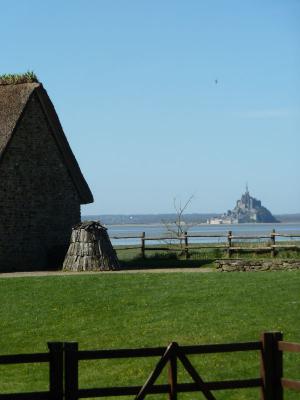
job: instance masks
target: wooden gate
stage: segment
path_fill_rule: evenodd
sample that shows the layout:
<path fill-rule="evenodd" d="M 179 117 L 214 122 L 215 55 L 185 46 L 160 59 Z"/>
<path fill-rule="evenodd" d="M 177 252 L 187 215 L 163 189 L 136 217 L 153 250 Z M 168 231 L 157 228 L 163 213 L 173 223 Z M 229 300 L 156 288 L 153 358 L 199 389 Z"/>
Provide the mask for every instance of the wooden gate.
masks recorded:
<path fill-rule="evenodd" d="M 300 343 L 283 342 L 281 332 L 263 333 L 261 340 L 256 342 L 199 345 L 193 346 L 179 346 L 176 342 L 172 342 L 167 348 L 163 347 L 149 348 L 83 351 L 78 349 L 78 343 L 60 342 L 48 344 L 49 352 L 45 353 L 10 355 L 0 356 L 0 364 L 14 364 L 49 363 L 49 391 L 33 391 L 29 393 L 14 393 L 0 394 L 0 400 L 77 400 L 82 398 L 101 397 L 132 396 L 136 400 L 142 400 L 149 394 L 167 394 L 170 400 L 177 400 L 178 393 L 196 392 L 201 393 L 207 400 L 213 400 L 218 398 L 215 392 L 227 389 L 260 388 L 261 400 L 283 400 L 283 389 L 290 389 L 300 391 L 300 381 L 289 379 L 284 376 L 283 359 L 283 352 L 295 352 L 300 353 Z M 160 357 L 145 383 L 141 386 L 121 386 L 79 389 L 79 364 L 81 360 L 119 359 L 130 358 L 144 358 L 146 357 Z M 204 382 L 200 372 L 192 365 L 189 355 L 216 353 L 244 352 L 247 351 L 259 351 L 261 360 L 261 367 L 260 376 L 247 379 L 240 379 Z M 177 374 L 179 362 L 192 379 L 190 383 L 178 383 Z M 157 384 L 156 381 L 166 367 L 168 368 L 168 382 L 164 384 Z"/>

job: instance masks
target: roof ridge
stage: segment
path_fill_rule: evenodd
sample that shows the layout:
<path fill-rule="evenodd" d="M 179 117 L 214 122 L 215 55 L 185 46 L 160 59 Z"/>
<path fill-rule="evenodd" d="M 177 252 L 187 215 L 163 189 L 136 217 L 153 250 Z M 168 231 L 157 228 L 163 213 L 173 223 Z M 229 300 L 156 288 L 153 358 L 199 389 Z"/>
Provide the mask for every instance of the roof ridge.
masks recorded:
<path fill-rule="evenodd" d="M 9 84 L 28 83 L 39 83 L 39 81 L 36 75 L 33 71 L 28 71 L 24 73 L 12 73 L 4 74 L 0 75 L 0 84 Z"/>

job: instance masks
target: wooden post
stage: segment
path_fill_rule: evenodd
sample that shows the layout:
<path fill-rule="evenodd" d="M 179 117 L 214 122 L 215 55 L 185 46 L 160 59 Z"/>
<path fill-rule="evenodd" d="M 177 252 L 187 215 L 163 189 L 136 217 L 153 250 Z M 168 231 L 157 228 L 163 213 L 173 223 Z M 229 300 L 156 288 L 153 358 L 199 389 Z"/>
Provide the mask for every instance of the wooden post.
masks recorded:
<path fill-rule="evenodd" d="M 231 249 L 232 243 L 232 238 L 231 240 L 232 232 L 233 231 L 228 231 L 227 240 L 228 238 L 228 257 L 230 258 L 232 253 Z"/>
<path fill-rule="evenodd" d="M 145 232 L 142 232 L 141 241 L 141 248 L 142 258 L 145 259 Z"/>
<path fill-rule="evenodd" d="M 276 251 L 275 247 L 272 246 L 275 246 L 275 239 L 276 235 L 275 234 L 275 229 L 273 229 L 271 233 L 271 256 L 274 257 L 275 257 L 276 253 Z"/>
<path fill-rule="evenodd" d="M 281 383 L 281 380 L 283 373 L 282 352 L 278 348 L 278 341 L 282 340 L 283 336 L 281 332 L 267 332 L 262 335 L 261 366 L 261 376 L 263 384 L 261 391 L 261 400 L 283 400 L 283 391 Z"/>
<path fill-rule="evenodd" d="M 49 380 L 50 400 L 63 400 L 63 342 L 48 342 L 48 347 L 50 355 L 49 370 Z"/>
<path fill-rule="evenodd" d="M 65 400 L 78 400 L 78 360 L 77 356 L 78 348 L 78 342 L 66 342 L 65 345 Z"/>
<path fill-rule="evenodd" d="M 169 363 L 168 375 L 169 391 L 169 400 L 177 400 L 177 358 L 175 352 L 172 353 Z"/>
<path fill-rule="evenodd" d="M 184 233 L 185 250 L 185 256 L 187 260 L 189 257 L 188 238 L 188 234 L 186 230 Z"/>

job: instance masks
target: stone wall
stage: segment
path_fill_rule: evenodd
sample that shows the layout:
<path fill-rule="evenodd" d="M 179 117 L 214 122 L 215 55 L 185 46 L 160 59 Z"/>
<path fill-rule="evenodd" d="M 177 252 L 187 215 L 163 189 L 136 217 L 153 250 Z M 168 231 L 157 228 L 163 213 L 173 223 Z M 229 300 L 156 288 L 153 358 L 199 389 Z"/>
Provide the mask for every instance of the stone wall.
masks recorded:
<path fill-rule="evenodd" d="M 23 117 L 0 163 L 0 272 L 22 270 L 41 270 L 53 266 L 57 266 L 59 255 L 62 256 L 68 245 L 72 226 L 80 221 L 80 201 L 74 184 L 62 160 L 62 156 L 57 146 L 37 97 L 33 95 L 27 106 Z"/>
<path fill-rule="evenodd" d="M 216 260 L 217 267 L 217 271 L 222 272 L 236 272 L 251 271 L 255 272 L 260 271 L 286 270 L 293 270 L 300 269 L 300 260 L 290 259 L 280 259 L 272 260 L 268 259 L 254 260 L 245 260 L 241 259 L 237 260 L 227 259 Z"/>

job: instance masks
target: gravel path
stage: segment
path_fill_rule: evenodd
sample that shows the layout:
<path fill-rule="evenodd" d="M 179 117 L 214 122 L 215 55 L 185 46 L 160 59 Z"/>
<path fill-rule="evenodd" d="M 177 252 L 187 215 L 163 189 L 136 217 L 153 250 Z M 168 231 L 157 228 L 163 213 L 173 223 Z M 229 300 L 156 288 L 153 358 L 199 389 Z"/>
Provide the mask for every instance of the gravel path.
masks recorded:
<path fill-rule="evenodd" d="M 211 268 L 164 268 L 160 269 L 149 269 L 129 270 L 113 271 L 91 272 L 85 271 L 87 272 L 74 272 L 52 271 L 44 271 L 22 272 L 0 273 L 0 278 L 5 278 L 28 277 L 33 277 L 56 276 L 64 276 L 62 275 L 71 276 L 76 276 L 90 274 L 88 275 L 107 274 L 124 274 L 147 273 L 169 273 L 184 272 L 191 273 L 189 272 L 200 273 L 215 272 L 215 269 Z"/>

